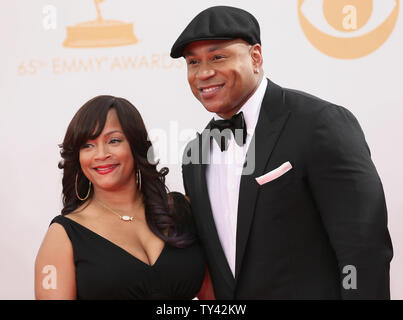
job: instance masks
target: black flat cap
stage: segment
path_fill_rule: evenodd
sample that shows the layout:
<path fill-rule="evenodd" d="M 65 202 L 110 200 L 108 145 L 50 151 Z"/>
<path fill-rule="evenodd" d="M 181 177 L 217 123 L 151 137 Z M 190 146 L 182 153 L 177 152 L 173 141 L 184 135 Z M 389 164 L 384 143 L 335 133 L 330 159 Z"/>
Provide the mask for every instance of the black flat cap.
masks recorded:
<path fill-rule="evenodd" d="M 185 46 L 192 42 L 204 40 L 230 40 L 240 38 L 253 45 L 257 43 L 261 45 L 260 34 L 260 28 L 258 22 L 254 16 L 245 10 L 228 6 L 215 6 L 207 9 L 198 14 L 189 24 L 178 38 L 172 47 L 170 55 L 173 58 L 178 58 L 182 56 Z"/>

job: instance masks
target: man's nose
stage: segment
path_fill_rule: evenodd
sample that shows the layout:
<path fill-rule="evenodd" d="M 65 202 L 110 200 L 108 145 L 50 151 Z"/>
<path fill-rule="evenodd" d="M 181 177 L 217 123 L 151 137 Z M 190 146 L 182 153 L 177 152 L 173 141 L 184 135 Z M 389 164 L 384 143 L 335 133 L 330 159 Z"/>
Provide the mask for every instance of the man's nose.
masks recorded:
<path fill-rule="evenodd" d="M 205 63 L 206 64 L 202 64 L 199 69 L 197 74 L 197 78 L 200 80 L 205 80 L 214 76 L 215 74 L 215 70 L 209 64 Z"/>

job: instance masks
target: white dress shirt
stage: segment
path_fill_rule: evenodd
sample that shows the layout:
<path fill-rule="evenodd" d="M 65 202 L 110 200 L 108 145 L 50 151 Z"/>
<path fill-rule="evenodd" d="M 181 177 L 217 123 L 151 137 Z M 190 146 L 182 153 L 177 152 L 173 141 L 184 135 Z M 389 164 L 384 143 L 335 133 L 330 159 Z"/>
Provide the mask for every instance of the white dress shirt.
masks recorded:
<path fill-rule="evenodd" d="M 246 142 L 242 147 L 236 143 L 234 138 L 230 139 L 227 151 L 221 152 L 217 142 L 211 138 L 210 155 L 210 163 L 206 169 L 206 177 L 208 190 L 212 211 L 220 241 L 230 267 L 235 277 L 236 236 L 237 228 L 238 202 L 239 196 L 240 180 L 247 151 L 255 130 L 262 102 L 267 86 L 267 80 L 264 76 L 259 87 L 238 112 L 243 112 L 247 130 Z M 215 120 L 223 120 L 218 115 L 214 115 Z"/>

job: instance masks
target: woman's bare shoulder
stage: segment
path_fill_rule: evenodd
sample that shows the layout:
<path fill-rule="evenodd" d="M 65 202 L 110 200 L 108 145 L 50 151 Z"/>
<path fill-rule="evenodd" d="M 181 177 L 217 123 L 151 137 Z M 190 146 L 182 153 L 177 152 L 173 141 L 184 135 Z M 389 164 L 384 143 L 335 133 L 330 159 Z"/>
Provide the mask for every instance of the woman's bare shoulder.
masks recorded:
<path fill-rule="evenodd" d="M 36 299 L 75 299 L 75 274 L 74 257 L 72 244 L 63 226 L 58 223 L 52 223 L 49 227 L 38 252 L 35 262 L 35 295 Z M 51 279 L 52 284 L 48 283 Z"/>
<path fill-rule="evenodd" d="M 80 223 L 84 222 L 88 217 L 90 212 L 91 212 L 91 208 L 88 203 L 82 205 L 70 213 L 66 214 L 65 217 L 74 221 Z"/>

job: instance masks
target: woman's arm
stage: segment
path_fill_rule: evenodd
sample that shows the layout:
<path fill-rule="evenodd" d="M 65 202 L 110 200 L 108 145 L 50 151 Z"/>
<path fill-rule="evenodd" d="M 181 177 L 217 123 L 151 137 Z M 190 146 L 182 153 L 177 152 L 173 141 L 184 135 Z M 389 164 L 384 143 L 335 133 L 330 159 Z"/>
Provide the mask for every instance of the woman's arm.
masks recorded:
<path fill-rule="evenodd" d="M 72 244 L 65 231 L 62 225 L 54 222 L 49 228 L 37 255 L 35 263 L 35 297 L 39 300 L 69 300 L 76 299 L 76 292 L 75 269 Z"/>
<path fill-rule="evenodd" d="M 214 290 L 213 287 L 210 275 L 208 269 L 207 265 L 204 279 L 202 285 L 202 286 L 198 294 L 197 293 L 197 298 L 200 300 L 215 300 Z M 190 199 L 187 195 L 183 195 L 189 203 L 190 203 Z"/>
<path fill-rule="evenodd" d="M 206 271 L 204 280 L 201 288 L 198 294 L 197 293 L 197 298 L 200 300 L 215 300 L 214 290 L 213 287 L 209 273 L 208 268 L 206 268 Z"/>

